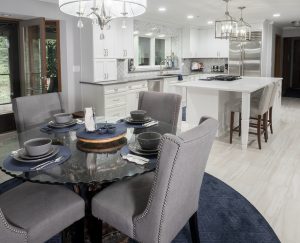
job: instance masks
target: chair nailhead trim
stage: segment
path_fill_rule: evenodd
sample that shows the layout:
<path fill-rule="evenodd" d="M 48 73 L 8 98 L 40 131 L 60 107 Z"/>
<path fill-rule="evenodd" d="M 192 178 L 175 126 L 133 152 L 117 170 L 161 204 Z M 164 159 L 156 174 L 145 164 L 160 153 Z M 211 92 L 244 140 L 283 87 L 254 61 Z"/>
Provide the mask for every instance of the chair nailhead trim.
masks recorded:
<path fill-rule="evenodd" d="M 161 235 L 162 225 L 164 218 L 164 213 L 165 207 L 167 204 L 167 199 L 171 182 L 173 175 L 174 168 L 178 157 L 178 153 L 180 148 L 180 144 L 175 140 L 168 137 L 164 136 L 159 146 L 158 162 L 159 160 L 160 162 L 161 152 L 162 148 L 166 140 L 168 140 L 174 143 L 178 146 L 171 170 L 171 174 L 169 179 L 168 184 L 167 190 L 163 205 L 160 222 L 158 236 L 158 242 L 162 241 L 161 240 Z M 156 192 L 156 189 L 159 171 L 159 162 L 156 169 L 156 171 L 154 181 L 152 188 L 147 206 L 143 214 L 135 219 L 134 218 L 133 231 L 133 237 L 136 238 L 136 223 L 145 217 L 149 213 L 151 205 L 152 205 L 153 197 Z"/>
<path fill-rule="evenodd" d="M 11 231 L 15 233 L 20 234 L 25 236 L 24 242 L 27 243 L 28 241 L 28 236 L 26 231 L 20 230 L 17 229 L 8 224 L 8 223 L 5 218 L 1 210 L 0 211 L 0 216 L 1 220 L 5 227 L 6 228 Z"/>

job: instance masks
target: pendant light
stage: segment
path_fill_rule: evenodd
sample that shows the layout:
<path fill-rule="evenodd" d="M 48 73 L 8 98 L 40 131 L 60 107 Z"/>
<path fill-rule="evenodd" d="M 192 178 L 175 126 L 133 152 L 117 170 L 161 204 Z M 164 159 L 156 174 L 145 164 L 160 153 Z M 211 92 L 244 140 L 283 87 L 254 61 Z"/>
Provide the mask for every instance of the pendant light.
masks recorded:
<path fill-rule="evenodd" d="M 250 41 L 251 39 L 251 25 L 244 21 L 243 16 L 243 10 L 247 7 L 239 7 L 239 8 L 241 11 L 241 16 L 239 22 L 238 20 L 238 25 L 236 37 L 236 40 L 241 42 L 246 41 Z"/>
<path fill-rule="evenodd" d="M 215 23 L 215 38 L 218 39 L 223 39 L 225 40 L 232 39 L 236 36 L 238 23 L 230 14 L 229 11 L 229 1 L 231 0 L 224 0 L 222 1 L 226 2 L 226 6 L 225 19 L 223 20 L 217 20 Z"/>
<path fill-rule="evenodd" d="M 102 31 L 103 31 L 105 27 L 109 25 L 110 21 L 115 18 L 122 18 L 135 17 L 145 13 L 147 5 L 147 0 L 59 0 L 59 7 L 61 11 L 67 14 L 74 16 L 79 17 L 78 26 L 80 28 L 84 28 L 82 18 L 90 18 L 94 20 L 100 27 Z M 104 38 L 103 32 L 101 36 Z"/>

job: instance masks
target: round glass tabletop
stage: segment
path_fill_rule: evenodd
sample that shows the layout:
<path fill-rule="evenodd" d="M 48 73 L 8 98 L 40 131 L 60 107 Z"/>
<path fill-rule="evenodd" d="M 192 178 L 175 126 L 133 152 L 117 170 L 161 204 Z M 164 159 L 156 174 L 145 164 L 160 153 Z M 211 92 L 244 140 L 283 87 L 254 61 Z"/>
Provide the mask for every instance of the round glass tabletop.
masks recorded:
<path fill-rule="evenodd" d="M 159 122 L 159 124 L 148 128 L 127 128 L 127 133 L 124 138 L 113 143 L 107 144 L 93 145 L 79 141 L 76 135 L 76 131 L 70 131 L 62 133 L 54 133 L 48 134 L 41 131 L 41 126 L 35 127 L 25 132 L 19 134 L 15 133 L 4 137 L 0 142 L 0 169 L 7 174 L 13 177 L 20 178 L 27 181 L 50 184 L 69 184 L 73 185 L 82 184 L 87 185 L 108 183 L 135 176 L 155 170 L 155 162 L 149 163 L 145 165 L 140 165 L 123 160 L 121 154 L 121 149 L 130 143 L 135 143 L 137 134 L 147 131 L 153 131 L 158 132 L 162 135 L 171 131 L 171 125 L 167 124 L 163 122 Z M 6 157 L 23 146 L 24 142 L 30 139 L 47 137 L 52 139 L 54 144 L 63 145 L 69 148 L 71 152 L 71 157 L 65 162 L 50 169 L 30 172 L 22 172 L 6 170 L 3 166 L 3 162 Z M 109 118 L 99 117 L 95 120 L 99 123 L 103 122 L 114 123 L 120 120 L 116 118 Z"/>

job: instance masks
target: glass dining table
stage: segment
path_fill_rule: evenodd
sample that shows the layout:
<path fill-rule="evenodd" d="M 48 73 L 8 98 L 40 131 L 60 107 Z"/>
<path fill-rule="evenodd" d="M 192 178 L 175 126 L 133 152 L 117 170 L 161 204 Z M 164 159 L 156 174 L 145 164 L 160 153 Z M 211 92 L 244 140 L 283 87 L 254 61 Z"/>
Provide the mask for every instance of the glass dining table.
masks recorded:
<path fill-rule="evenodd" d="M 17 178 L 34 183 L 50 184 L 71 186 L 74 191 L 83 197 L 86 201 L 87 214 L 91 215 L 91 198 L 104 188 L 112 183 L 147 173 L 155 170 L 156 165 L 156 161 L 143 165 L 139 165 L 122 159 L 121 150 L 130 143 L 135 143 L 137 135 L 142 132 L 153 131 L 160 133 L 162 135 L 171 131 L 172 126 L 160 121 L 157 125 L 146 128 L 135 128 L 128 126 L 126 136 L 122 139 L 110 144 L 102 144 L 98 145 L 85 143 L 79 140 L 76 135 L 76 130 L 64 132 L 55 132 L 55 129 L 50 133 L 41 132 L 41 125 L 32 128 L 22 133 L 14 133 L 5 137 L 0 139 L 0 169 L 5 173 L 12 177 Z M 10 156 L 11 152 L 23 147 L 24 142 L 34 138 L 51 138 L 54 145 L 62 145 L 68 148 L 71 152 L 71 157 L 63 163 L 48 169 L 44 170 L 25 172 L 14 171 L 6 169 L 3 163 L 6 157 Z M 96 123 L 115 123 L 123 120 L 118 118 L 96 117 Z M 92 242 L 98 242 L 97 233 L 92 232 L 90 238 Z M 93 226 L 89 228 L 94 228 L 96 219 L 93 219 Z"/>
<path fill-rule="evenodd" d="M 140 128 L 136 129 L 129 126 L 127 129 L 127 133 L 124 138 L 114 143 L 97 145 L 81 142 L 77 139 L 76 130 L 62 133 L 56 133 L 54 129 L 52 133 L 45 133 L 41 131 L 41 125 L 24 132 L 5 137 L 0 142 L 0 169 L 5 173 L 13 177 L 36 183 L 51 184 L 56 184 L 81 185 L 92 186 L 96 184 L 101 185 L 121 180 L 127 178 L 132 177 L 155 170 L 155 163 L 149 163 L 142 166 L 122 159 L 121 153 L 121 149 L 128 144 L 136 141 L 137 134 L 148 131 L 154 131 L 162 134 L 167 133 L 170 129 L 170 125 L 160 122 L 159 124 L 148 128 Z M 30 172 L 22 172 L 7 170 L 3 165 L 4 158 L 9 156 L 12 151 L 16 151 L 23 146 L 24 142 L 34 138 L 52 138 L 53 144 L 67 146 L 71 152 L 71 157 L 65 162 L 50 169 Z M 116 118 L 97 117 L 97 123 L 107 122 L 114 123 L 121 120 Z"/>

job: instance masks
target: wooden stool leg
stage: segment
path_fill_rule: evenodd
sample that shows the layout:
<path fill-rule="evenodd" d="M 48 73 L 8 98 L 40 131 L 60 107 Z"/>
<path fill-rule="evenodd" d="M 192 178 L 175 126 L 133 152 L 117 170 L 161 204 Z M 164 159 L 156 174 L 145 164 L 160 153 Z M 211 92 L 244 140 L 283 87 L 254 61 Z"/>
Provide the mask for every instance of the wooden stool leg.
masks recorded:
<path fill-rule="evenodd" d="M 242 115 L 243 114 L 239 113 L 239 137 L 241 137 L 241 131 L 242 127 L 241 123 L 242 119 Z"/>
<path fill-rule="evenodd" d="M 230 125 L 230 144 L 232 144 L 233 136 L 234 122 L 234 117 L 235 113 L 233 112 L 231 112 Z"/>
<path fill-rule="evenodd" d="M 262 149 L 261 144 L 261 115 L 258 116 L 257 131 L 257 136 L 259 148 L 260 150 Z"/>
<path fill-rule="evenodd" d="M 269 110 L 269 118 L 270 126 L 271 134 L 273 134 L 273 116 L 272 118 L 273 114 L 273 108 L 272 106 Z"/>
<path fill-rule="evenodd" d="M 268 112 L 264 114 L 263 117 L 263 126 L 264 134 L 265 142 L 269 141 L 268 140 Z"/>

